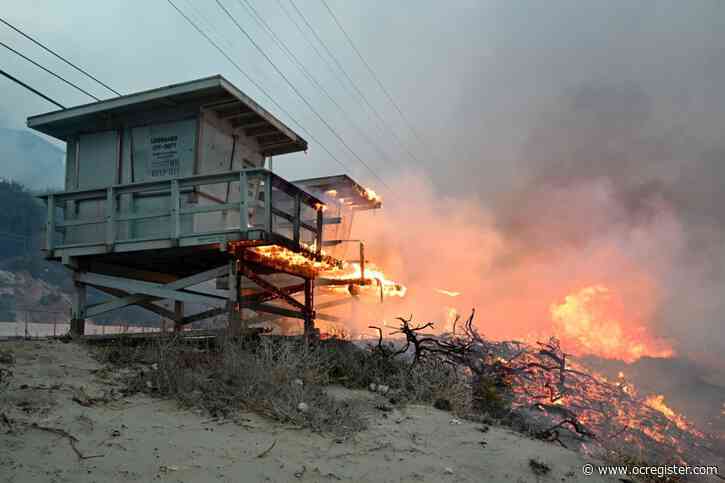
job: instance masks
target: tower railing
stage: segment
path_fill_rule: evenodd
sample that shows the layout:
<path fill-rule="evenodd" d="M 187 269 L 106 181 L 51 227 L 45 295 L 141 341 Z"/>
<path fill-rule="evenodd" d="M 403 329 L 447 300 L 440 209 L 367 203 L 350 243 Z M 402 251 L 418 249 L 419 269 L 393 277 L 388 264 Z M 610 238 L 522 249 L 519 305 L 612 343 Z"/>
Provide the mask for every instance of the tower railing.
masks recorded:
<path fill-rule="evenodd" d="M 277 243 L 293 250 L 315 247 L 318 254 L 322 244 L 323 202 L 268 170 L 255 168 L 242 170 L 150 181 L 41 195 L 48 209 L 43 245 L 46 258 L 53 258 L 213 244 L 241 240 L 260 245 Z"/>

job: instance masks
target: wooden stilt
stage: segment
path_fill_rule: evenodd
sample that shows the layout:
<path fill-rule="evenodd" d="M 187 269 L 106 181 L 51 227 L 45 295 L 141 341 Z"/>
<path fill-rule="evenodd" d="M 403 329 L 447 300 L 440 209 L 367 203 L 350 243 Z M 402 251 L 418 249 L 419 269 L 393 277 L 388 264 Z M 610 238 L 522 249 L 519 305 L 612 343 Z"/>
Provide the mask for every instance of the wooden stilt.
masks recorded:
<path fill-rule="evenodd" d="M 84 335 L 85 330 L 86 292 L 86 285 L 76 281 L 74 285 L 71 314 L 70 332 L 73 337 L 78 337 Z"/>
<path fill-rule="evenodd" d="M 183 330 L 183 326 L 182 321 L 184 317 L 184 302 L 176 300 L 178 301 L 174 301 L 174 313 L 175 317 L 174 332 L 178 332 Z"/>
<path fill-rule="evenodd" d="M 227 303 L 228 321 L 227 329 L 230 336 L 239 336 L 241 333 L 241 324 L 240 313 L 241 315 L 240 274 L 237 265 L 239 263 L 235 258 L 229 261 L 228 286 L 228 299 Z"/>
<path fill-rule="evenodd" d="M 304 337 L 306 342 L 310 342 L 318 336 L 314 326 L 314 283 L 312 279 L 305 278 L 304 301 L 305 301 L 304 318 Z"/>

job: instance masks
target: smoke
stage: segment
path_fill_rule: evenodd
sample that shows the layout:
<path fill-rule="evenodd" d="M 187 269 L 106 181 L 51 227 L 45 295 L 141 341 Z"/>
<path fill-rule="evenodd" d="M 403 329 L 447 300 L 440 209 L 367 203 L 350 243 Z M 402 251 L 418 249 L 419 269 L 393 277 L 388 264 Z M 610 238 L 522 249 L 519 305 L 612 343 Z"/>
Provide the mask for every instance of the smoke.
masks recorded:
<path fill-rule="evenodd" d="M 360 329 L 377 320 L 412 314 L 419 321 L 437 320 L 440 329 L 448 329 L 450 308 L 465 316 L 475 306 L 479 329 L 491 337 L 532 339 L 556 333 L 550 311 L 552 304 L 562 303 L 566 296 L 591 285 L 606 285 L 615 298 L 617 310 L 611 314 L 627 329 L 655 347 L 670 345 L 676 353 L 712 366 L 722 364 L 720 355 L 725 348 L 722 332 L 724 274 L 723 213 L 717 200 L 725 200 L 725 189 L 720 186 L 723 150 L 699 147 L 681 130 L 678 136 L 652 125 L 653 102 L 642 89 L 630 83 L 617 84 L 587 84 L 564 93 L 556 110 L 542 117 L 542 124 L 530 130 L 516 169 L 525 176 L 519 187 L 492 200 L 454 189 L 442 193 L 428 173 L 407 172 L 393 182 L 394 198 L 388 199 L 381 213 L 356 218 L 354 230 L 368 242 L 369 257 L 385 269 L 386 273 L 409 287 L 406 299 L 387 298 L 382 306 L 361 312 Z M 461 294 L 451 298 L 437 289 Z"/>

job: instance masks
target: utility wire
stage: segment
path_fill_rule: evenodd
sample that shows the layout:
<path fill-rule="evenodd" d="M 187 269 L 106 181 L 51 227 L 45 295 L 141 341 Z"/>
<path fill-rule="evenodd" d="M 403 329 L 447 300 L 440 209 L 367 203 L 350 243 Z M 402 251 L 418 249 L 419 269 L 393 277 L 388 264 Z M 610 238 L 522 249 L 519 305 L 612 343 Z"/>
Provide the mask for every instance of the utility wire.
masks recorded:
<path fill-rule="evenodd" d="M 98 79 L 83 69 L 68 60 L 59 54 L 32 37 L 24 32 L 19 28 L 11 24 L 2 18 L 0 16 L 0 22 L 1 22 L 35 44 L 73 68 L 120 97 L 122 94 Z"/>
<path fill-rule="evenodd" d="M 282 2 L 282 0 L 276 0 L 277 4 L 286 16 L 295 27 L 300 34 L 300 35 L 314 51 L 333 75 L 343 88 L 355 95 L 355 92 L 349 88 L 349 86 L 342 81 L 339 75 L 327 58 L 323 56 L 323 55 L 314 43 L 309 40 L 298 22 L 287 9 Z"/>
<path fill-rule="evenodd" d="M 100 99 L 92 94 L 83 89 L 43 66 L 31 59 L 15 49 L 0 41 L 0 46 L 4 47 L 20 57 L 65 83 L 86 95 L 100 102 Z"/>
<path fill-rule="evenodd" d="M 341 23 L 338 18 L 330 7 L 326 0 L 320 0 L 332 17 L 335 23 L 342 32 L 350 45 L 365 66 L 368 71 L 375 80 L 380 88 L 403 120 L 420 143 L 426 143 L 419 135 L 403 112 L 399 105 L 382 82 L 371 66 L 366 60 L 361 53 L 346 30 Z"/>
<path fill-rule="evenodd" d="M 352 86 L 358 95 L 368 107 L 375 115 L 382 124 L 386 130 L 392 134 L 400 145 L 413 160 L 419 163 L 421 162 L 404 144 L 396 132 L 385 120 L 378 110 L 373 106 L 354 80 L 350 76 L 337 57 L 333 54 L 302 12 L 298 7 L 294 0 L 288 0 L 313 35 L 337 66 Z"/>
<path fill-rule="evenodd" d="M 285 81 L 290 87 L 304 102 L 308 107 L 352 155 L 362 164 L 363 164 L 372 175 L 379 180 L 382 185 L 392 191 L 392 190 L 387 184 L 349 145 L 332 126 L 314 107 L 310 102 L 288 78 L 259 45 L 253 38 L 239 23 L 223 5 L 220 0 L 215 0 L 218 5 L 232 21 L 243 34 L 252 44 L 265 58 L 275 70 Z"/>
<path fill-rule="evenodd" d="M 270 35 L 283 52 L 294 62 L 312 84 L 318 88 L 337 108 L 343 115 L 347 121 L 351 124 L 364 140 L 374 148 L 380 156 L 390 163 L 395 163 L 376 142 L 366 134 L 364 130 L 360 127 L 342 106 L 333 98 L 329 92 L 309 71 L 305 66 L 279 37 L 274 31 L 267 21 L 266 22 L 249 0 L 237 0 L 240 5 L 244 4 L 253 15 L 255 19 Z"/>
<path fill-rule="evenodd" d="M 62 109 L 65 109 L 65 106 L 64 106 L 32 87 L 1 69 L 0 70 L 0 75 L 5 77 L 18 84 L 31 92 Z"/>
<path fill-rule="evenodd" d="M 249 81 L 253 85 L 268 98 L 270 99 L 272 103 L 303 131 L 312 141 L 320 145 L 327 154 L 348 172 L 353 172 L 327 148 L 324 144 L 319 141 L 298 121 L 295 118 L 292 114 L 277 102 L 266 89 L 245 72 L 221 47 L 188 16 L 174 4 L 172 0 L 166 0 L 170 5 L 202 36 L 221 54 Z"/>

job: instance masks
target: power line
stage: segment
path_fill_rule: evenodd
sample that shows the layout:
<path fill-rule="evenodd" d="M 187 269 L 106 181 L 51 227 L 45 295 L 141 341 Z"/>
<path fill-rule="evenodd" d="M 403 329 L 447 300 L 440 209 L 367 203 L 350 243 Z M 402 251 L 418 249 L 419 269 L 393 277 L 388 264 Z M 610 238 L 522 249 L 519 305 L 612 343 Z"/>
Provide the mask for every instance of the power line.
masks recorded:
<path fill-rule="evenodd" d="M 280 48 L 297 66 L 305 75 L 310 82 L 315 86 L 333 103 L 346 119 L 356 130 L 366 142 L 374 148 L 380 156 L 389 162 L 393 163 L 392 159 L 387 155 L 381 147 L 376 144 L 354 120 L 342 106 L 334 99 L 326 88 L 314 77 L 300 60 L 295 55 L 279 37 L 254 7 L 249 0 L 237 0 L 240 5 L 244 3 L 254 16 L 256 21 L 267 31 L 275 42 Z"/>
<path fill-rule="evenodd" d="M 48 47 L 24 32 L 19 28 L 11 24 L 2 18 L 0 18 L 0 22 L 1 22 L 35 44 L 70 66 L 115 94 L 121 96 L 122 94 L 98 79 L 83 69 L 68 60 Z"/>
<path fill-rule="evenodd" d="M 282 0 L 276 0 L 276 2 L 286 16 L 295 27 L 301 36 L 314 51 L 320 59 L 322 59 L 328 69 L 343 88 L 355 94 L 340 78 L 338 74 L 331 65 L 328 59 L 324 57 L 315 44 L 308 39 L 299 23 L 294 19 L 282 2 Z"/>
<path fill-rule="evenodd" d="M 389 92 L 373 69 L 363 56 L 333 11 L 325 0 L 320 0 L 332 17 L 334 21 L 344 35 L 350 45 L 365 66 L 368 71 L 375 80 L 380 88 L 397 111 L 400 116 L 417 139 L 422 143 L 424 142 L 405 115 L 400 107 Z"/>
<path fill-rule="evenodd" d="M 90 97 L 98 101 L 101 99 L 88 92 L 59 75 L 36 62 L 15 49 L 0 41 L 0 46 L 4 47 L 20 57 L 46 72 L 70 86 Z"/>
<path fill-rule="evenodd" d="M 272 97 L 267 90 L 250 76 L 208 35 L 188 16 L 174 4 L 172 0 L 166 0 L 180 15 L 222 55 L 253 85 L 261 92 L 282 112 L 304 132 L 312 141 L 320 145 L 327 154 L 348 172 L 353 172 L 327 148 L 324 144 L 319 141 L 299 122 L 282 106 Z"/>
<path fill-rule="evenodd" d="M 59 103 L 27 84 L 4 71 L 0 69 L 0 74 L 35 94 L 62 109 L 65 109 L 65 107 Z"/>
<path fill-rule="evenodd" d="M 326 44 L 317 33 L 301 10 L 297 6 L 294 0 L 288 0 L 313 35 L 337 66 L 352 86 L 358 95 L 379 120 L 387 131 L 391 133 L 407 154 L 416 162 L 421 162 L 405 145 L 395 131 L 385 120 L 379 112 L 370 102 L 362 91 L 350 76 L 335 55 L 331 51 Z"/>
<path fill-rule="evenodd" d="M 372 175 L 380 181 L 382 185 L 392 191 L 385 181 L 360 157 L 339 134 L 330 124 L 314 107 L 310 102 L 297 88 L 257 43 L 253 38 L 239 23 L 224 6 L 220 0 L 215 0 L 219 6 L 243 34 L 252 44 L 265 58 L 275 70 L 285 81 L 290 87 L 304 102 L 308 107 L 320 120 L 340 142 L 359 162 L 365 166 Z"/>

